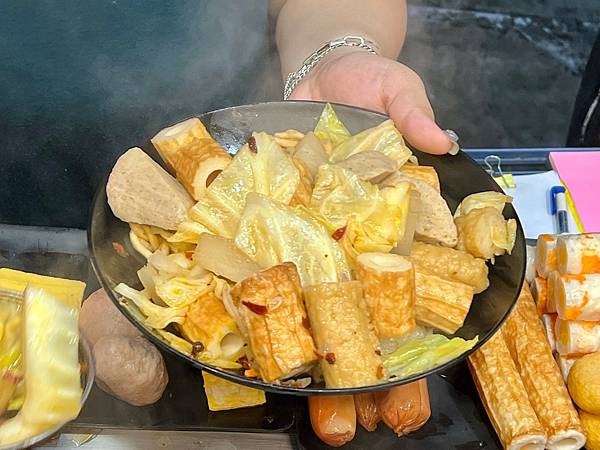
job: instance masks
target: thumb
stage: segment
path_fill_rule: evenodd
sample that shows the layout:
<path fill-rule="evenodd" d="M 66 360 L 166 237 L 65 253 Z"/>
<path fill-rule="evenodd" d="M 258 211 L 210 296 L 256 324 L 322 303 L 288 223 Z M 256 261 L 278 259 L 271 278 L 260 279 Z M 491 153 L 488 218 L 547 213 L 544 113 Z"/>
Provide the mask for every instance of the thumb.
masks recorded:
<path fill-rule="evenodd" d="M 411 145 L 424 152 L 434 154 L 444 154 L 450 151 L 455 145 L 441 128 L 435 123 L 433 111 L 430 104 L 422 81 L 414 71 L 400 64 L 394 64 L 390 66 L 384 89 L 384 101 L 387 113 L 394 121 L 397 127 Z"/>

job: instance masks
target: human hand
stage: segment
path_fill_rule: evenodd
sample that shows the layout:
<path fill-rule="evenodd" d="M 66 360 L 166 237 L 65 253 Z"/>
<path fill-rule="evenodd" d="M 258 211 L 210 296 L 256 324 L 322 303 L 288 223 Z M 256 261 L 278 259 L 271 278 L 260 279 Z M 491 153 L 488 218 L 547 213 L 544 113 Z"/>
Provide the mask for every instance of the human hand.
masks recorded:
<path fill-rule="evenodd" d="M 327 101 L 347 104 L 386 113 L 393 119 L 397 127 L 411 145 L 425 152 L 435 154 L 444 154 L 451 150 L 455 144 L 448 137 L 437 125 L 434 120 L 434 114 L 428 99 L 423 82 L 415 72 L 406 66 L 390 59 L 355 49 L 344 48 L 337 50 L 320 62 L 294 90 L 289 99 Z"/>

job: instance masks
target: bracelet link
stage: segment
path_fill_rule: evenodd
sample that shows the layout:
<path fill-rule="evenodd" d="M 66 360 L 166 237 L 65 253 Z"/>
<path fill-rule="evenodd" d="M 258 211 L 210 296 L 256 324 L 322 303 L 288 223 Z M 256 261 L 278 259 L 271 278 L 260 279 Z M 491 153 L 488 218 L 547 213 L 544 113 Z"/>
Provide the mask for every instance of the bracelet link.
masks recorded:
<path fill-rule="evenodd" d="M 344 46 L 363 48 L 369 52 L 376 55 L 375 44 L 367 40 L 361 36 L 346 36 L 342 38 L 330 41 L 309 56 L 303 63 L 298 71 L 289 73 L 286 79 L 283 95 L 284 100 L 287 100 L 295 88 L 318 63 L 321 60 L 329 53 L 336 48 Z"/>

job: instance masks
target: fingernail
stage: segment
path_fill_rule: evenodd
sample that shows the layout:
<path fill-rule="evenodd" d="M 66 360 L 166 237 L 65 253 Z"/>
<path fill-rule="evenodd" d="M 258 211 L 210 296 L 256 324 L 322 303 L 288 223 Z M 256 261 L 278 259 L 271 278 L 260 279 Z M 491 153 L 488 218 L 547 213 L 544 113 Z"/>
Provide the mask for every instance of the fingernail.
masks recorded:
<path fill-rule="evenodd" d="M 444 131 L 448 138 L 453 144 L 449 150 L 447 154 L 454 155 L 458 154 L 460 148 L 457 142 L 458 142 L 459 138 L 457 134 L 452 130 L 448 129 L 444 130 Z"/>

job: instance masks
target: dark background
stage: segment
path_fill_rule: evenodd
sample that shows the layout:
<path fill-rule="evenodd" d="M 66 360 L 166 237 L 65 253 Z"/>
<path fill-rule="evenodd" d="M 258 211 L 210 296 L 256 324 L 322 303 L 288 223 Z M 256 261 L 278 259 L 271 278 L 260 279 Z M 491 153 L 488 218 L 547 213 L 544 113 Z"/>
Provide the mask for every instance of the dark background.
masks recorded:
<path fill-rule="evenodd" d="M 142 143 L 161 128 L 198 113 L 231 105 L 282 98 L 277 58 L 270 37 L 266 0 L 175 1 L 127 0 L 66 2 L 57 0 L 5 0 L 0 3 L 0 156 L 0 223 L 85 228 L 92 194 L 119 154 L 130 147 Z M 564 145 L 571 110 L 585 62 L 600 23 L 598 0 L 520 0 L 508 2 L 497 0 L 417 0 L 409 3 L 409 34 L 401 59 L 419 72 L 426 83 L 440 124 L 458 131 L 463 147 L 535 147 Z"/>

